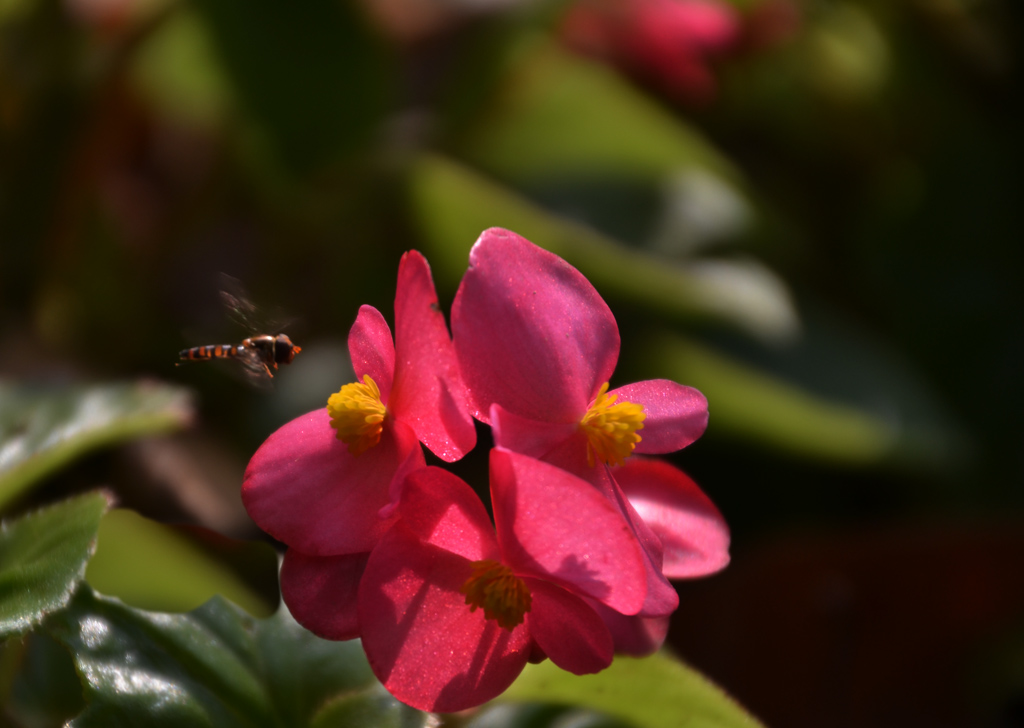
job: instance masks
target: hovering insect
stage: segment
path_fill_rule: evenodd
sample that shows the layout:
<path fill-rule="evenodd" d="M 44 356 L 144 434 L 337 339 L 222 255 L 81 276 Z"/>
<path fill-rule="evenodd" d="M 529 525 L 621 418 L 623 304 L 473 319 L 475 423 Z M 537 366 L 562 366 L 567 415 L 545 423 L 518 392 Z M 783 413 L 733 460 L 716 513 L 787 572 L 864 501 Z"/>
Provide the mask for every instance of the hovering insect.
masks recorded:
<path fill-rule="evenodd" d="M 200 361 L 214 359 L 234 359 L 241 362 L 252 379 L 256 382 L 274 377 L 271 367 L 276 370 L 279 364 L 289 364 L 301 350 L 285 333 L 279 333 L 275 335 L 261 334 L 246 338 L 238 344 L 224 344 L 197 346 L 179 351 L 180 361 Z M 219 294 L 231 317 L 238 323 L 251 330 L 256 329 L 256 308 L 243 293 L 240 283 L 234 278 L 222 276 L 223 289 Z"/>

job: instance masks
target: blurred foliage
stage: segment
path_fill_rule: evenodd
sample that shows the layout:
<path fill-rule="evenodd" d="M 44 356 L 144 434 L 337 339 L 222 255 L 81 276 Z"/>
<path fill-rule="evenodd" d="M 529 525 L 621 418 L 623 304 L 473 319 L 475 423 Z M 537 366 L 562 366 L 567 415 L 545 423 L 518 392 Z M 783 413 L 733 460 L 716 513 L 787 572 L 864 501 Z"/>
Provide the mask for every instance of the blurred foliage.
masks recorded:
<path fill-rule="evenodd" d="M 96 387 L 25 387 L 0 382 L 0 434 L 3 444 L 0 453 L 0 509 L 31 485 L 89 450 L 149 434 L 165 432 L 184 427 L 191 418 L 192 408 L 187 391 L 180 388 L 144 382 Z"/>
<path fill-rule="evenodd" d="M 228 557 L 203 528 L 256 537 L 241 521 L 238 485 L 246 460 L 265 437 L 289 418 L 318 406 L 351 376 L 344 339 L 361 303 L 391 314 L 398 256 L 417 247 L 432 261 L 442 303 L 452 299 L 474 238 L 487 226 L 507 226 L 568 259 L 591 279 L 618 316 L 623 342 L 618 381 L 668 376 L 698 387 L 709 396 L 711 419 L 705 438 L 672 459 L 698 479 L 732 524 L 736 562 L 792 529 L 818 529 L 843 540 L 843 529 L 969 516 L 980 533 L 994 517 L 1018 524 L 1024 500 L 1020 413 L 1024 408 L 1024 263 L 1019 230 L 1019 171 L 1024 164 L 1020 4 L 1007 0 L 706 0 L 732 25 L 728 47 L 702 46 L 699 34 L 684 37 L 693 66 L 621 56 L 621 48 L 658 49 L 656 40 L 621 44 L 627 21 L 604 29 L 604 46 L 580 53 L 566 14 L 595 1 L 313 0 L 295 8 L 260 0 L 0 0 L 0 511 L 5 517 L 100 485 L 153 521 L 191 523 L 188 537 L 108 513 L 89 581 L 139 606 L 186 610 L 217 590 L 265 614 L 272 606 L 257 585 L 267 556 Z M 274 319 L 280 311 L 298 316 L 287 329 L 304 351 L 265 391 L 250 388 L 229 361 L 175 366 L 178 349 L 273 331 L 231 327 L 216 298 L 221 273 L 239 277 Z M 3 665 L 54 649 L 35 633 L 5 647 Z M 877 726 L 913 723 L 913 706 L 866 713 Z M 131 577 L 148 563 L 152 573 L 188 573 L 194 584 Z M 1014 622 L 986 625 L 993 634 L 1020 634 L 1024 604 Z M 16 713 L 25 726 L 45 700 L 25 698 Z M 768 721 L 785 710 L 782 698 L 753 707 Z M 827 724 L 854 712 L 846 705 L 807 724 Z M 1003 593 L 1002 584 L 980 583 L 962 594 Z M 978 724 L 968 707 L 947 725 Z M 53 605 L 41 591 L 31 624 Z M 83 592 L 88 609 L 115 609 Z M 1000 706 L 986 697 L 984 716 L 1000 716 Z M 141 588 L 131 595 L 115 584 L 117 576 Z M 743 646 L 720 647 L 743 661 Z M 338 702 L 338 714 L 363 708 Z"/>
<path fill-rule="evenodd" d="M 557 668 L 549 661 L 531 666 L 502 697 L 501 701 L 543 701 L 566 704 L 599 710 L 635 725 L 650 728 L 667 728 L 683 723 L 694 728 L 708 727 L 756 728 L 762 724 L 738 708 L 721 690 L 683 664 L 663 653 L 640 659 L 620 657 L 608 669 L 596 675 L 573 676 Z"/>
<path fill-rule="evenodd" d="M 103 594 L 117 597 L 132 606 L 152 610 L 181 612 L 194 609 L 219 594 L 256 616 L 270 616 L 272 606 L 237 573 L 243 569 L 237 559 L 232 563 L 218 556 L 232 547 L 222 538 L 217 540 L 211 553 L 209 538 L 199 541 L 200 534 L 191 534 L 148 520 L 129 510 L 117 509 L 106 514 L 100 524 L 96 551 L 84 575 L 89 584 Z M 241 543 L 234 549 L 246 561 L 257 562 L 256 568 L 276 579 L 277 559 L 274 551 L 264 544 Z M 153 564 L 160 564 L 160 570 L 154 570 Z"/>

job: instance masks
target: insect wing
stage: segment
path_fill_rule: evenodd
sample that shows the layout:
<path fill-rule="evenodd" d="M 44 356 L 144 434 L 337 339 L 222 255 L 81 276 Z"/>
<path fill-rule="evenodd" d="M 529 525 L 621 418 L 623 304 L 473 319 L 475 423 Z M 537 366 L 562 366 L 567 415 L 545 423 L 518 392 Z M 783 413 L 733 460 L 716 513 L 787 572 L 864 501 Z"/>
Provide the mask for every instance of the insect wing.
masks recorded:
<path fill-rule="evenodd" d="M 296 321 L 276 313 L 272 316 L 268 316 L 267 312 L 254 304 L 240 281 L 233 277 L 222 273 L 220 277 L 221 281 L 220 297 L 230 319 L 243 331 L 245 336 L 261 335 L 265 334 L 274 335 L 287 329 Z"/>
<path fill-rule="evenodd" d="M 271 387 L 272 375 L 268 369 L 265 357 L 259 350 L 247 347 L 241 347 L 236 358 L 247 381 L 260 388 L 267 389 Z"/>
<path fill-rule="evenodd" d="M 252 302 L 240 281 L 233 277 L 222 273 L 220 277 L 221 288 L 220 293 L 221 301 L 230 319 L 248 335 L 257 332 L 261 327 L 260 315 L 257 308 Z"/>

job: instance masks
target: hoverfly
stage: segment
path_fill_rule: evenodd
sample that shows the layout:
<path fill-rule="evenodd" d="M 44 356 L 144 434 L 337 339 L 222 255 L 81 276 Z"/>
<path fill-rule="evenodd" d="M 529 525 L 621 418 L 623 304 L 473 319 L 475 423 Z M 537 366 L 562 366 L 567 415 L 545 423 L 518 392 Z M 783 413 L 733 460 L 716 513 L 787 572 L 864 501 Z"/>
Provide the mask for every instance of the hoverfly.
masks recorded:
<path fill-rule="evenodd" d="M 197 346 L 179 351 L 180 361 L 201 361 L 213 359 L 234 359 L 242 363 L 247 373 L 257 383 L 274 376 L 271 368 L 276 370 L 279 364 L 289 364 L 301 350 L 286 334 L 257 334 L 244 339 L 238 344 L 224 344 Z M 238 280 L 222 274 L 223 289 L 219 292 L 221 300 L 233 320 L 250 330 L 261 330 L 256 325 L 257 309 L 246 296 Z"/>

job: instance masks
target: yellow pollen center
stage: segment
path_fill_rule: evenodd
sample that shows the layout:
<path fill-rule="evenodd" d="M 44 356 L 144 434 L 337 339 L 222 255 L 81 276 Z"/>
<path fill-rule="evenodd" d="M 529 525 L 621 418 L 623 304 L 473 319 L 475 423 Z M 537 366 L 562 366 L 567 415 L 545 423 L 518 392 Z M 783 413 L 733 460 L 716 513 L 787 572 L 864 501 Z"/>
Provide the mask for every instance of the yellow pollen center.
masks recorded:
<path fill-rule="evenodd" d="M 475 611 L 479 607 L 483 607 L 485 618 L 494 620 L 503 628 L 510 631 L 523 622 L 525 614 L 530 611 L 532 604 L 531 594 L 525 583 L 513 574 L 508 567 L 493 560 L 472 561 L 473 574 L 460 589 L 460 593 L 466 595 L 465 603 L 470 606 L 470 612 Z"/>
<path fill-rule="evenodd" d="M 592 467 L 599 461 L 612 465 L 621 465 L 642 439 L 636 432 L 644 427 L 643 422 L 646 416 L 642 405 L 629 402 L 616 402 L 617 395 L 607 395 L 609 385 L 606 381 L 601 387 L 595 399 L 580 423 L 581 430 L 586 434 L 588 442 L 587 449 L 588 464 Z"/>
<path fill-rule="evenodd" d="M 362 383 L 356 382 L 344 385 L 338 392 L 330 396 L 327 407 L 331 420 L 331 425 L 336 431 L 336 437 L 347 445 L 349 452 L 356 457 L 379 443 L 387 410 L 380 397 L 380 391 L 373 379 L 368 375 L 364 375 Z"/>

